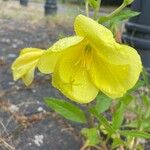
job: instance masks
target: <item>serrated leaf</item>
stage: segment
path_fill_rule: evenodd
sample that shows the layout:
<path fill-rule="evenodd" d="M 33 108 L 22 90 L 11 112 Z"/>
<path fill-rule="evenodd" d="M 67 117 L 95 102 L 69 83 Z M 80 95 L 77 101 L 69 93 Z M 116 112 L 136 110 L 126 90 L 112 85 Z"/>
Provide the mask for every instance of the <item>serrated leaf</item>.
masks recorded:
<path fill-rule="evenodd" d="M 96 98 L 96 103 L 95 108 L 98 113 L 99 114 L 104 112 L 109 109 L 110 105 L 111 105 L 112 101 L 109 97 L 103 94 L 99 94 Z"/>
<path fill-rule="evenodd" d="M 100 121 L 101 125 L 103 125 L 108 133 L 111 135 L 113 133 L 114 133 L 115 130 L 113 128 L 110 124 L 109 121 L 107 121 L 106 117 L 101 114 L 98 114 L 98 113 L 95 108 L 96 107 L 93 107 L 89 109 L 89 112 L 92 114 Z"/>
<path fill-rule="evenodd" d="M 86 123 L 86 119 L 85 114 L 80 108 L 66 101 L 61 99 L 49 98 L 45 98 L 45 102 L 47 106 L 51 108 L 59 114 L 63 116 L 65 118 L 69 120 L 81 123 Z"/>
<path fill-rule="evenodd" d="M 89 147 L 90 146 L 95 146 L 100 143 L 100 137 L 98 132 L 96 128 L 85 128 L 81 130 L 81 135 L 82 133 L 85 137 L 87 141 Z"/>
<path fill-rule="evenodd" d="M 101 123 L 105 128 L 110 135 L 113 133 L 114 133 L 115 130 L 113 128 L 107 120 L 101 113 L 99 116 L 99 120 Z"/>
<path fill-rule="evenodd" d="M 124 136 L 134 137 L 139 138 L 141 138 L 150 139 L 150 134 L 142 131 L 130 130 L 123 130 L 125 131 L 120 131 L 120 134 Z"/>
<path fill-rule="evenodd" d="M 117 106 L 116 109 L 116 110 L 113 115 L 112 121 L 112 125 L 115 130 L 119 129 L 123 121 L 124 117 L 124 107 L 125 109 L 123 102 L 120 101 Z"/>
<path fill-rule="evenodd" d="M 123 146 L 124 144 L 124 143 L 120 138 L 117 138 L 113 139 L 113 142 L 111 148 L 114 149 L 120 146 Z"/>

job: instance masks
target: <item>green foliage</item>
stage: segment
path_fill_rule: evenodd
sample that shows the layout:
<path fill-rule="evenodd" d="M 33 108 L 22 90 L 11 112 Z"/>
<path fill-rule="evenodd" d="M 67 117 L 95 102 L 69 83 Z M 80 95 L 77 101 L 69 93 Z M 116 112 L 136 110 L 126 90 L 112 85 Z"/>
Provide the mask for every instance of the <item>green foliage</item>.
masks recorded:
<path fill-rule="evenodd" d="M 101 93 L 96 97 L 96 103 L 95 108 L 98 113 L 99 114 L 104 112 L 109 109 L 110 106 L 112 102 L 111 98 L 110 98 L 107 96 Z"/>
<path fill-rule="evenodd" d="M 112 117 L 112 125 L 115 130 L 119 129 L 120 128 L 122 123 L 124 119 L 124 112 L 125 106 L 123 102 L 121 100 L 116 107 L 116 111 L 114 113 Z"/>
<path fill-rule="evenodd" d="M 124 141 L 119 138 L 114 138 L 113 141 L 111 148 L 114 149 L 120 146 L 121 146 L 125 145 Z"/>
<path fill-rule="evenodd" d="M 125 131 L 121 131 L 120 134 L 124 136 L 134 137 L 141 138 L 150 139 L 150 134 L 148 133 L 143 132 L 143 131 L 129 130 L 123 130 Z"/>
<path fill-rule="evenodd" d="M 85 139 L 86 138 L 88 146 L 94 146 L 100 143 L 100 136 L 98 130 L 95 128 L 84 128 L 81 130 L 81 134 L 84 135 Z"/>
<path fill-rule="evenodd" d="M 89 4 L 92 8 L 97 9 L 99 6 L 99 0 L 87 0 Z"/>
<path fill-rule="evenodd" d="M 103 16 L 99 18 L 98 22 L 101 23 L 105 23 L 105 25 L 113 31 L 117 29 L 117 28 L 122 22 L 123 21 L 135 16 L 139 15 L 141 13 L 134 11 L 133 11 L 129 9 L 126 9 L 121 11 L 115 15 L 111 17 L 109 15 L 107 16 Z"/>
<path fill-rule="evenodd" d="M 124 5 L 129 5 L 135 0 L 125 0 L 122 2 L 126 4 Z"/>
<path fill-rule="evenodd" d="M 69 120 L 81 123 L 86 123 L 86 119 L 84 111 L 83 111 L 78 107 L 64 100 L 51 98 L 45 98 L 45 101 L 46 105 L 56 111 L 56 112 L 64 117 Z"/>

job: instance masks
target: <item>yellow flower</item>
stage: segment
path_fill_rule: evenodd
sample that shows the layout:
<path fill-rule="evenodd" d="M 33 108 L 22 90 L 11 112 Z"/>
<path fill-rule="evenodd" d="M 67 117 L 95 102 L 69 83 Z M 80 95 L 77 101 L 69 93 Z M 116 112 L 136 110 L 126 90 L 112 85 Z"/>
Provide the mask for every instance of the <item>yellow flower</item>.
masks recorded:
<path fill-rule="evenodd" d="M 123 96 L 126 92 L 126 91 L 134 86 L 138 79 L 142 68 L 140 56 L 138 54 L 135 49 L 126 45 L 121 45 L 116 42 L 110 30 L 99 24 L 93 20 L 82 15 L 76 17 L 74 25 L 76 36 L 66 38 L 62 39 L 57 42 L 50 48 L 47 51 L 40 60 L 39 65 L 39 70 L 44 73 L 53 73 L 52 83 L 54 87 L 58 88 L 64 95 L 73 100 L 80 103 L 88 103 L 95 98 L 99 91 L 101 91 L 107 95 L 112 98 L 117 98 Z"/>
<path fill-rule="evenodd" d="M 95 99 L 99 91 L 101 91 L 111 98 L 118 98 L 124 95 L 126 91 L 134 86 L 138 79 L 142 68 L 141 61 L 140 57 L 134 48 L 116 43 L 116 42 L 110 30 L 91 19 L 82 15 L 76 17 L 74 25 L 76 36 L 65 38 L 58 41 L 55 44 L 42 54 L 38 60 L 38 64 L 34 65 L 34 69 L 36 65 L 40 71 L 47 74 L 52 73 L 52 82 L 53 86 L 60 90 L 65 96 L 79 103 L 88 103 Z M 19 67 L 21 67 L 19 64 L 18 62 Z"/>
<path fill-rule="evenodd" d="M 34 48 L 26 48 L 21 51 L 20 56 L 16 59 L 12 65 L 13 77 L 15 81 L 19 79 L 19 78 L 23 78 L 22 79 L 24 82 L 26 86 L 30 85 L 33 80 L 34 76 L 34 72 L 40 58 L 43 54 L 44 52 L 45 51 L 40 49 Z"/>

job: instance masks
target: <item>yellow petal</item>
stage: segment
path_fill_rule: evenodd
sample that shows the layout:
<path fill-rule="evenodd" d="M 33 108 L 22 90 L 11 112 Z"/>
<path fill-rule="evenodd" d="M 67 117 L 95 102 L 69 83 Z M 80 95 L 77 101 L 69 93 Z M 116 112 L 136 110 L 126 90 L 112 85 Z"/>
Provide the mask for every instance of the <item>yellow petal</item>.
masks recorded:
<path fill-rule="evenodd" d="M 77 35 L 85 37 L 91 45 L 91 46 L 99 51 L 100 55 L 106 59 L 111 63 L 116 64 L 127 64 L 128 62 L 127 60 L 128 58 L 124 52 L 119 50 L 119 47 L 116 48 L 116 43 L 114 38 L 113 37 L 112 32 L 105 27 L 100 24 L 99 24 L 95 21 L 90 18 L 86 17 L 82 15 L 78 15 L 75 20 L 74 27 L 75 27 L 75 31 Z"/>
<path fill-rule="evenodd" d="M 125 45 L 121 45 L 120 50 L 121 51 L 122 51 L 127 55 L 129 64 L 129 73 L 127 77 L 126 84 L 127 82 L 126 87 L 128 89 L 129 89 L 133 87 L 139 78 L 140 74 L 142 70 L 142 62 L 140 56 L 135 49 L 129 46 Z"/>
<path fill-rule="evenodd" d="M 83 41 L 83 38 L 78 36 L 73 36 L 71 37 L 65 38 L 58 41 L 51 47 L 47 50 L 47 51 L 40 59 L 38 65 L 38 69 L 43 73 L 48 74 L 53 72 L 56 64 L 58 60 L 63 54 L 63 52 L 67 50 L 67 49 L 72 47 L 76 45 L 82 41 Z"/>
<path fill-rule="evenodd" d="M 127 52 L 126 53 L 127 56 L 128 54 L 128 64 L 124 65 L 116 65 L 112 64 L 108 61 L 102 57 L 95 51 L 93 58 L 94 60 L 90 70 L 89 71 L 91 79 L 97 88 L 103 92 L 107 95 L 112 98 L 117 98 L 123 96 L 126 92 L 128 90 L 135 85 L 135 84 L 139 77 L 141 70 L 141 63 L 140 58 L 136 51 L 132 48 L 131 47 L 121 46 L 121 51 Z"/>
<path fill-rule="evenodd" d="M 115 42 L 115 41 L 113 37 L 112 32 L 105 27 L 99 24 L 95 21 L 90 18 L 86 17 L 82 15 L 78 15 L 75 20 L 74 25 L 75 31 L 78 36 L 81 36 L 87 38 L 89 41 L 90 42 L 94 44 L 94 45 L 98 47 L 100 46 L 102 48 L 108 46 L 108 47 L 112 47 L 112 46 Z"/>
<path fill-rule="evenodd" d="M 72 46 L 76 45 L 81 42 L 84 38 L 80 36 L 72 36 L 70 37 L 65 38 L 58 40 L 54 45 L 53 43 L 52 47 L 51 47 L 47 50 L 58 52 L 59 50 L 59 52 L 67 49 L 68 48 L 72 47 Z"/>
<path fill-rule="evenodd" d="M 47 74 L 52 73 L 54 70 L 56 64 L 58 60 L 62 54 L 62 52 L 54 52 L 49 50 L 45 52 L 46 53 L 42 55 L 39 61 L 37 66 L 40 71 L 41 72 Z"/>
<path fill-rule="evenodd" d="M 72 48 L 69 52 L 65 53 L 63 57 L 60 59 L 55 68 L 53 76 L 52 81 L 53 86 L 57 88 L 67 97 L 79 103 L 88 103 L 94 99 L 98 93 L 99 90 L 92 84 L 90 80 L 87 72 L 84 67 L 83 69 L 81 64 L 80 66 L 79 60 L 81 51 L 80 45 L 76 47 Z"/>
<path fill-rule="evenodd" d="M 25 48 L 21 50 L 20 55 L 21 55 L 33 52 L 43 52 L 44 50 L 37 48 Z"/>
<path fill-rule="evenodd" d="M 12 68 L 14 80 L 18 80 L 20 78 L 25 74 L 27 73 L 30 68 L 35 67 L 36 67 L 37 64 L 39 59 L 44 52 L 43 50 L 38 50 L 40 51 L 35 51 L 27 52 L 23 54 L 20 55 L 13 63 L 11 68 Z"/>
<path fill-rule="evenodd" d="M 34 74 L 35 68 L 34 66 L 33 68 L 29 69 L 27 73 L 26 74 L 22 76 L 22 79 L 26 86 L 29 86 L 32 82 L 34 78 Z"/>

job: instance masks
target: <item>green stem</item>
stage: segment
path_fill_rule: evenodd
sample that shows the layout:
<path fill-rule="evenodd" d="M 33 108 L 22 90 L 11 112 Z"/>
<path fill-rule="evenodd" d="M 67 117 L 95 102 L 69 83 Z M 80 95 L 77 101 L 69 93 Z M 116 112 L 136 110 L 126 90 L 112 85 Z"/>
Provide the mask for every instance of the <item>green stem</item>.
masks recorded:
<path fill-rule="evenodd" d="M 94 19 L 97 20 L 98 14 L 100 9 L 101 1 L 102 0 L 98 0 L 97 2 L 98 4 L 98 6 L 95 10 L 94 8 Z"/>
<path fill-rule="evenodd" d="M 122 9 L 124 9 L 127 5 L 127 4 L 123 2 L 120 6 L 111 13 L 105 16 L 107 19 L 106 20 L 112 19 L 111 18 L 113 17 L 118 14 L 118 13 L 122 11 Z M 105 21 L 105 20 L 100 20 L 102 19 L 100 17 L 98 21 L 100 23 L 106 22 Z"/>
<path fill-rule="evenodd" d="M 110 14 L 106 16 L 110 18 L 113 17 L 121 11 L 122 11 L 122 8 L 123 10 L 126 6 L 125 2 L 124 4 L 123 2 L 119 7 Z"/>
<path fill-rule="evenodd" d="M 86 16 L 89 17 L 89 4 L 87 0 L 85 2 L 85 6 Z"/>
<path fill-rule="evenodd" d="M 95 126 L 94 122 L 94 118 L 92 114 L 89 112 L 90 104 L 87 104 L 87 111 L 88 115 L 87 113 L 88 124 L 90 128 L 94 128 Z"/>

